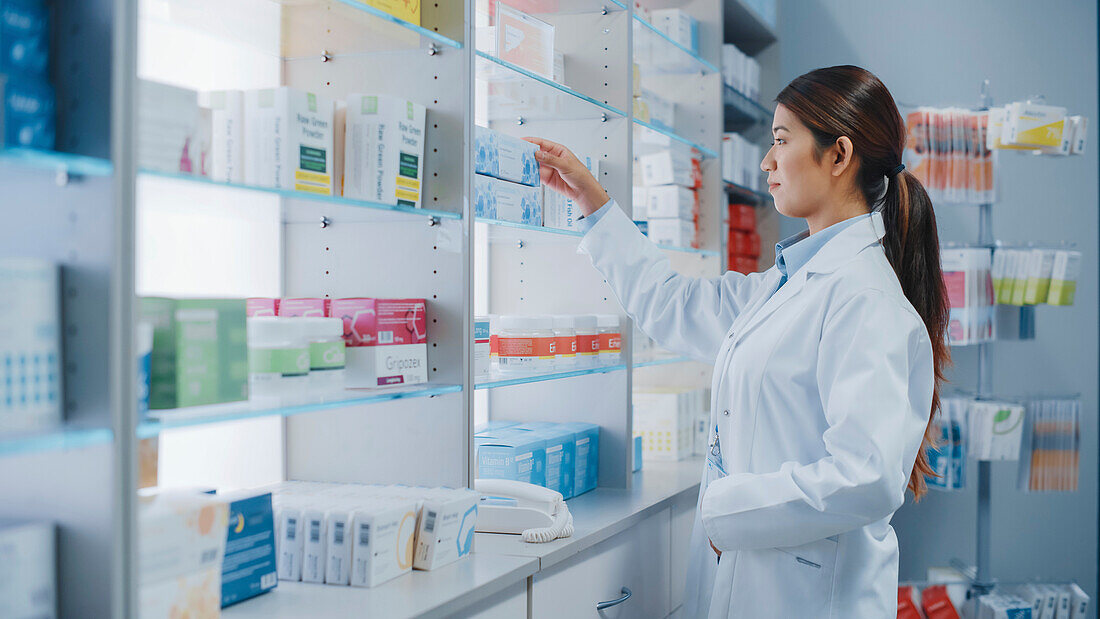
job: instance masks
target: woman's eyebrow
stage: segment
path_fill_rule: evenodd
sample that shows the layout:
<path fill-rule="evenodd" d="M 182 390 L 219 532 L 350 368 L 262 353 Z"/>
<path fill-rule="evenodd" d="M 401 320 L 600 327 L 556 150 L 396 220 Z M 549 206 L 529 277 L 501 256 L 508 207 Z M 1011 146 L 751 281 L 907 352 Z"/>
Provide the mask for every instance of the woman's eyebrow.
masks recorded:
<path fill-rule="evenodd" d="M 773 127 L 772 132 L 774 133 L 781 130 L 788 131 L 789 133 L 789 129 L 788 129 L 784 126 L 780 125 L 780 126 Z"/>

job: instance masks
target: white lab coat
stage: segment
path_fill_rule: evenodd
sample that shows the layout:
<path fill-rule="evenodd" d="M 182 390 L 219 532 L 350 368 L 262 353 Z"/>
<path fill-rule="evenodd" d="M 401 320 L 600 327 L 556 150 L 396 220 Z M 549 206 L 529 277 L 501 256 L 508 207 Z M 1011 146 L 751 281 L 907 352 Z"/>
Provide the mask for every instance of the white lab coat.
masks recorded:
<path fill-rule="evenodd" d="M 644 331 L 667 348 L 715 364 L 712 386 L 711 428 L 717 427 L 726 477 L 705 470 L 692 538 L 684 617 L 878 618 L 895 616 L 899 545 L 889 520 L 904 501 L 906 486 L 928 422 L 934 386 L 932 347 L 924 324 L 904 295 L 879 242 L 885 233 L 880 213 L 853 225 L 833 238 L 773 295 L 781 276 L 777 269 L 747 276 L 732 272 L 715 279 L 696 279 L 675 274 L 663 253 L 642 236 L 617 205 L 589 230 L 580 246 L 606 278 L 624 308 Z M 718 564 L 708 538 L 724 553 Z"/>

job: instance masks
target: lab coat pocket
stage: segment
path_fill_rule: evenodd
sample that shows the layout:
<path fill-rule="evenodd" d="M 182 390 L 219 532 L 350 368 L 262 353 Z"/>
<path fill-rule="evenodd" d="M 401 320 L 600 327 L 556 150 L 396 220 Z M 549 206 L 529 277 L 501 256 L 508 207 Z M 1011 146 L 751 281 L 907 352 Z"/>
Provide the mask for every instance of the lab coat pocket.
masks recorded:
<path fill-rule="evenodd" d="M 807 604 L 804 608 L 810 608 L 815 603 L 827 612 L 822 616 L 828 616 L 831 611 L 835 568 L 837 556 L 838 542 L 832 538 L 827 538 L 796 547 L 780 548 L 776 549 L 786 560 L 778 582 L 786 582 L 796 584 L 797 590 L 790 593 L 792 597 L 798 598 Z M 788 573 L 791 579 L 785 578 Z"/>
<path fill-rule="evenodd" d="M 736 599 L 737 594 L 730 600 L 729 617 L 804 617 L 807 609 L 819 609 L 815 617 L 830 617 L 832 609 L 832 594 L 837 543 L 831 540 L 821 540 L 803 546 L 745 551 L 740 552 L 734 578 L 734 592 L 741 592 L 752 599 Z"/>

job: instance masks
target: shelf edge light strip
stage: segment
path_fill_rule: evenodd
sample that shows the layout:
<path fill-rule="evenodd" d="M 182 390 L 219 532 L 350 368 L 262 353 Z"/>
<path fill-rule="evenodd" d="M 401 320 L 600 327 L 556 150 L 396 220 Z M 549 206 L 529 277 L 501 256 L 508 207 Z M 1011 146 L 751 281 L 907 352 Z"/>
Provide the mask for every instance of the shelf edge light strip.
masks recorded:
<path fill-rule="evenodd" d="M 400 26 L 436 41 L 458 49 L 462 48 L 463 44 L 433 31 L 404 20 L 357 0 L 337 0 L 342 4 L 363 12 L 385 20 Z"/>
<path fill-rule="evenodd" d="M 621 117 L 625 117 L 625 113 L 611 105 L 598 101 L 565 85 L 561 84 L 479 50 L 477 56 L 523 76 L 534 80 L 581 100 Z"/>
<path fill-rule="evenodd" d="M 216 181 L 207 177 L 168 172 L 142 168 L 138 171 L 140 175 L 193 183 L 215 187 L 274 194 L 286 198 L 355 207 L 435 217 L 446 219 L 462 219 L 461 213 L 378 203 L 339 196 L 312 194 L 299 191 Z"/>
<path fill-rule="evenodd" d="M 39 452 L 79 449 L 91 446 L 111 443 L 113 439 L 113 431 L 108 428 L 72 429 L 64 429 L 60 428 L 54 431 L 45 431 L 22 435 L 6 436 L 0 435 L 0 457 Z"/>
<path fill-rule="evenodd" d="M 674 46 L 704 66 L 710 71 L 718 74 L 721 70 L 716 66 L 690 50 L 671 38 L 639 15 L 634 13 L 634 18 L 666 42 Z"/>

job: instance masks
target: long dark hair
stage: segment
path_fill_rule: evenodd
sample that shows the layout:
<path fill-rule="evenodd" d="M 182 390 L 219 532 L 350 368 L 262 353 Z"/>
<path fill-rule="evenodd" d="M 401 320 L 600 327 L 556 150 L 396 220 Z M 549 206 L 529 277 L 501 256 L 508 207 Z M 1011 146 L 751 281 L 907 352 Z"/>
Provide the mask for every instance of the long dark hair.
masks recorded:
<path fill-rule="evenodd" d="M 919 180 L 906 170 L 892 176 L 893 169 L 901 163 L 906 136 L 904 121 L 889 91 L 875 75 L 859 67 L 847 65 L 817 69 L 795 79 L 777 95 L 776 101 L 790 110 L 814 134 L 818 157 L 842 135 L 851 140 L 859 164 L 857 184 L 869 207 L 880 206 L 887 233 L 883 242 L 885 253 L 900 282 L 903 292 L 923 320 L 932 343 L 935 374 L 935 389 L 923 442 L 909 479 L 908 487 L 918 500 L 926 493 L 925 475 L 934 474 L 929 465 L 926 450 L 936 446 L 932 420 L 940 405 L 940 385 L 951 360 L 945 334 L 949 313 L 949 305 L 941 271 L 939 242 L 935 215 L 931 201 Z"/>

